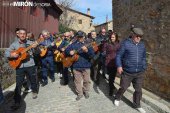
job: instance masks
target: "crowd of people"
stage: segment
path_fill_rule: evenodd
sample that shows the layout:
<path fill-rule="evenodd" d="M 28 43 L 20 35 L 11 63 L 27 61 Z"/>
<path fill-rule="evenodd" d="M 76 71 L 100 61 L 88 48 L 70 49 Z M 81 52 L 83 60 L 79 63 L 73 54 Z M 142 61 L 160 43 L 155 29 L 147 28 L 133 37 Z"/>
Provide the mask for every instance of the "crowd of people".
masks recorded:
<path fill-rule="evenodd" d="M 96 85 L 100 85 L 100 77 L 104 77 L 106 80 L 105 74 L 109 74 L 109 89 L 108 94 L 115 97 L 114 102 L 115 106 L 119 106 L 119 103 L 124 93 L 130 85 L 131 81 L 135 90 L 133 97 L 133 101 L 134 105 L 139 112 L 145 113 L 145 110 L 141 107 L 140 102 L 142 95 L 142 85 L 144 76 L 143 74 L 146 69 L 146 52 L 144 44 L 142 40 L 143 33 L 142 29 L 133 26 L 130 30 L 130 35 L 121 42 L 119 40 L 118 34 L 110 29 L 107 33 L 104 27 L 98 35 L 95 31 L 91 31 L 87 36 L 83 31 L 79 31 L 75 33 L 73 31 L 69 31 L 62 34 L 53 34 L 46 30 L 44 30 L 40 33 L 39 38 L 35 40 L 33 33 L 27 32 L 25 28 L 20 28 L 16 29 L 16 35 L 15 40 L 5 52 L 5 56 L 11 61 L 18 62 L 24 55 L 24 51 L 27 55 L 26 58 L 21 60 L 17 66 L 15 67 L 16 71 L 16 85 L 15 89 L 14 98 L 15 104 L 11 108 L 17 110 L 21 105 L 21 90 L 24 83 L 26 88 L 27 92 L 32 92 L 32 98 L 36 100 L 38 93 L 38 83 L 43 87 L 47 86 L 49 81 L 51 78 L 51 82 L 55 82 L 55 70 L 57 70 L 57 75 L 60 76 L 63 81 L 62 85 L 67 85 L 70 81 L 69 77 L 71 72 L 72 73 L 75 86 L 75 90 L 77 93 L 76 101 L 80 100 L 84 96 L 87 100 L 89 97 L 90 83 L 91 79 Z M 119 91 L 117 91 L 114 85 L 114 81 L 117 73 L 117 71 L 121 78 Z M 1 93 L 0 103 L 3 103 L 4 97 Z M 26 49 L 19 51 L 21 47 Z"/>

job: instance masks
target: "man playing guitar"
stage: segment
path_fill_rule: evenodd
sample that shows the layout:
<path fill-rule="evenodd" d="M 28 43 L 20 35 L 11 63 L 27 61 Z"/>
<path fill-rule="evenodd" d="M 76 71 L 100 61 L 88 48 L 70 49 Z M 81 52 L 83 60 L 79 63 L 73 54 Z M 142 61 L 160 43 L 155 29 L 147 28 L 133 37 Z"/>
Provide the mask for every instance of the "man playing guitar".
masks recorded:
<path fill-rule="evenodd" d="M 33 99 L 37 98 L 37 93 L 38 93 L 37 89 L 36 74 L 36 70 L 34 61 L 32 51 L 29 51 L 27 56 L 26 59 L 22 60 L 19 66 L 17 67 L 16 68 L 16 86 L 14 95 L 14 99 L 15 103 L 11 108 L 16 110 L 17 109 L 20 107 L 21 103 L 21 90 L 24 79 L 26 74 L 28 75 L 30 79 L 32 92 L 33 96 Z M 6 57 L 10 59 L 18 59 L 23 56 L 22 55 L 14 51 L 17 50 L 22 47 L 26 48 L 28 46 L 32 44 L 32 46 L 30 47 L 35 48 L 37 45 L 37 43 L 34 43 L 30 41 L 26 40 L 26 33 L 27 33 L 25 29 L 22 28 L 19 30 L 18 39 L 13 42 L 7 50 L 6 48 L 5 55 Z"/>
<path fill-rule="evenodd" d="M 95 55 L 94 52 L 93 48 L 91 47 L 89 48 L 85 46 L 85 36 L 84 32 L 80 31 L 78 31 L 76 35 L 77 39 L 77 41 L 76 41 L 69 46 L 66 50 L 66 54 L 68 54 L 72 56 L 75 56 L 73 55 L 78 54 L 79 57 L 77 61 L 74 62 L 72 66 L 73 66 L 74 80 L 75 85 L 77 94 L 78 95 L 76 99 L 76 100 L 80 100 L 83 96 L 83 92 L 85 96 L 85 98 L 89 98 L 90 82 L 90 69 L 91 65 L 90 60 Z M 83 82 L 83 87 L 82 84 L 82 80 Z"/>
<path fill-rule="evenodd" d="M 91 70 L 91 76 L 93 81 L 97 84 L 99 81 L 99 75 L 100 75 L 99 71 L 96 70 L 98 70 L 99 56 L 100 54 L 99 47 L 101 43 L 101 39 L 97 38 L 97 35 L 95 31 L 91 31 L 91 37 L 87 39 L 89 40 L 86 40 L 90 43 L 92 43 L 93 51 L 94 49 L 95 55 L 92 63 Z"/>
<path fill-rule="evenodd" d="M 52 82 L 56 81 L 55 80 L 54 73 L 54 57 L 53 59 L 54 55 L 53 51 L 54 49 L 54 44 L 55 46 L 54 42 L 53 44 L 54 40 L 51 34 L 46 30 L 43 30 L 42 33 L 41 38 L 42 36 L 44 38 L 44 42 L 40 43 L 40 48 L 42 47 L 46 48 L 44 50 L 46 51 L 45 55 L 41 57 L 41 63 L 42 71 L 41 69 L 42 73 L 42 76 L 43 82 L 42 86 L 44 86 L 48 84 L 48 77 L 47 79 L 48 72 L 48 68 L 50 71 L 50 77 Z M 41 52 L 43 52 L 42 50 Z M 49 68 L 48 67 L 49 65 Z"/>
<path fill-rule="evenodd" d="M 64 38 L 61 44 L 58 48 L 59 51 L 63 53 L 61 54 L 64 54 L 65 58 L 66 56 L 65 51 L 67 47 L 68 47 L 71 42 L 70 37 L 70 33 L 69 32 L 65 32 L 64 34 Z M 64 67 L 63 65 L 63 81 L 64 81 L 63 85 L 67 85 L 69 81 L 68 74 L 68 67 Z"/>

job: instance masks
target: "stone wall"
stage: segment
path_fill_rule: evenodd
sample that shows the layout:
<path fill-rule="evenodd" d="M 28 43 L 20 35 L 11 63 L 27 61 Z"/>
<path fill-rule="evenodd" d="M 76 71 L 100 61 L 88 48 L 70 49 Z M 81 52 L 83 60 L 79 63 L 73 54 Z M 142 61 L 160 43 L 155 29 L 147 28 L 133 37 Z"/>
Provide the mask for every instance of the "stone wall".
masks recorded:
<path fill-rule="evenodd" d="M 170 100 L 170 36 L 170 5 L 170 1 L 168 0 L 113 0 L 113 26 L 115 31 L 117 31 L 122 39 L 128 36 L 130 32 L 130 26 L 133 24 L 137 26 L 142 27 L 144 30 L 145 34 L 143 38 L 146 44 L 148 56 L 148 70 L 147 68 L 144 84 L 144 88 L 149 90 L 156 94 L 169 100 Z"/>
<path fill-rule="evenodd" d="M 14 83 L 15 81 L 15 71 L 13 69 L 12 70 L 8 64 L 8 62 L 6 58 L 4 56 L 4 50 L 6 49 L 0 49 L 0 82 L 2 86 L 3 90 L 4 89 L 8 87 Z"/>
<path fill-rule="evenodd" d="M 95 25 L 94 28 L 95 26 L 95 30 L 98 34 L 100 32 L 103 27 L 104 29 L 105 27 L 106 31 L 114 29 L 113 28 L 113 21 L 112 20 L 107 22 L 106 22 L 99 25 Z"/>
<path fill-rule="evenodd" d="M 85 32 L 86 33 L 88 33 L 92 31 L 93 30 L 95 30 L 93 25 L 92 24 L 92 18 L 89 17 L 81 14 L 74 11 L 64 9 L 63 12 L 63 13 L 60 18 L 60 23 L 65 25 L 72 29 L 77 30 L 75 31 L 81 30 Z M 79 20 L 83 21 L 82 22 L 82 24 L 79 23 Z"/>

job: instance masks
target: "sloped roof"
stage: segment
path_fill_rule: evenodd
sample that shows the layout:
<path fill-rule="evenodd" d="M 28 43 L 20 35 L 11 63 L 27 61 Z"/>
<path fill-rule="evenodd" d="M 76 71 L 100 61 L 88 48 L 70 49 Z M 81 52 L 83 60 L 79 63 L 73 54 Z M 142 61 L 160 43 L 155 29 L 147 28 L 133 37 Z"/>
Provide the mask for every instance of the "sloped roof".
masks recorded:
<path fill-rule="evenodd" d="M 51 5 L 59 14 L 60 16 L 63 12 L 59 6 L 58 6 L 54 0 L 46 0 L 47 2 L 51 4 Z"/>
<path fill-rule="evenodd" d="M 110 20 L 110 21 L 97 25 L 94 25 L 94 27 L 95 27 L 107 24 L 113 21 L 114 20 Z"/>
<path fill-rule="evenodd" d="M 59 7 L 59 8 L 63 9 L 63 8 L 67 10 L 69 10 L 73 12 L 78 13 L 80 14 L 91 18 L 94 19 L 96 17 L 83 13 L 78 11 L 67 7 L 65 7 L 61 5 L 57 4 Z"/>

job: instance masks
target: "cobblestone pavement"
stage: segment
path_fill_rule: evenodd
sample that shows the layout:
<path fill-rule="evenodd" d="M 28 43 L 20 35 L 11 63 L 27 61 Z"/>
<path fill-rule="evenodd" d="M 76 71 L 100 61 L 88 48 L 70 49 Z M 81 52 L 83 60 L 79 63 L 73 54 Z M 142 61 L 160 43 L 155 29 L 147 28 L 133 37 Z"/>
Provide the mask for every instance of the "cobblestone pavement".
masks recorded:
<path fill-rule="evenodd" d="M 109 96 L 108 93 L 108 85 L 107 81 L 102 78 L 100 80 L 100 85 L 98 86 L 92 82 L 91 85 L 90 98 L 85 100 L 84 96 L 81 100 L 77 101 L 75 100 L 76 96 L 74 88 L 74 84 L 72 78 L 70 78 L 70 84 L 66 86 L 62 86 L 61 83 L 63 81 L 56 76 L 56 81 L 52 83 L 50 80 L 47 86 L 43 87 L 40 86 L 38 97 L 37 99 L 32 99 L 32 95 L 31 93 L 27 94 L 23 100 L 22 105 L 22 107 L 16 111 L 14 111 L 10 110 L 10 106 L 12 105 L 13 101 L 14 100 L 10 99 L 5 103 L 5 107 L 4 108 L 5 112 L 3 113 L 138 113 L 138 111 L 134 109 L 133 109 L 131 101 L 132 101 L 132 94 L 131 94 L 127 92 L 126 91 L 125 96 L 121 102 L 119 107 L 114 106 L 113 101 L 114 98 Z M 142 107 L 148 112 L 146 113 L 156 113 L 151 107 L 144 103 L 142 103 Z"/>

